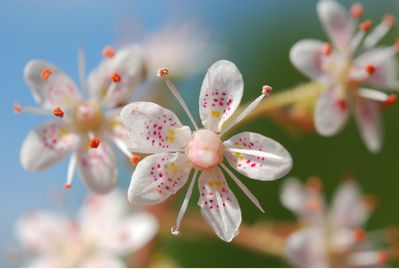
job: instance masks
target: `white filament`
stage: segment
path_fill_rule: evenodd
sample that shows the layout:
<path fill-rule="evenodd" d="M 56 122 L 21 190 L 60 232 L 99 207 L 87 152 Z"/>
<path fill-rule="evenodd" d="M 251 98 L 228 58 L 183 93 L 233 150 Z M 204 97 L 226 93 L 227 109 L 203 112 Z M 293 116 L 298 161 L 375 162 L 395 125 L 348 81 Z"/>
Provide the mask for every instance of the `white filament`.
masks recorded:
<path fill-rule="evenodd" d="M 67 179 L 66 184 L 67 186 L 71 186 L 72 185 L 73 177 L 75 171 L 76 163 L 76 154 L 72 154 L 72 155 L 69 162 L 67 173 Z"/>
<path fill-rule="evenodd" d="M 79 47 L 78 52 L 78 68 L 80 84 L 81 90 L 85 92 L 87 89 L 86 84 L 85 63 L 85 57 L 83 47 Z"/>
<path fill-rule="evenodd" d="M 391 28 L 383 21 L 381 23 L 377 25 L 373 31 L 365 38 L 363 46 L 364 48 L 369 49 L 373 47 L 378 44 L 381 39 L 388 33 Z"/>
<path fill-rule="evenodd" d="M 383 102 L 387 100 L 389 97 L 389 95 L 383 92 L 371 89 L 368 89 L 364 88 L 359 90 L 359 96 L 372 100 L 377 101 Z"/>

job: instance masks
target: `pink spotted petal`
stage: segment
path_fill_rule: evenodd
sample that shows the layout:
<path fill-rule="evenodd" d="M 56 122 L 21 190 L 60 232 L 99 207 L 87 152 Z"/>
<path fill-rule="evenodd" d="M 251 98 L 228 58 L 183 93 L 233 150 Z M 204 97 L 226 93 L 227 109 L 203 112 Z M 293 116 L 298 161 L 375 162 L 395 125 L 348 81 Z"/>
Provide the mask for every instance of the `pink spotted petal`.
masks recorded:
<path fill-rule="evenodd" d="M 103 233 L 101 245 L 102 245 L 104 250 L 106 250 L 119 256 L 123 256 L 134 252 L 140 249 L 146 245 L 154 236 L 158 230 L 158 225 L 157 221 L 153 215 L 143 212 L 137 212 L 128 217 L 122 220 L 113 227 L 109 232 L 105 234 Z"/>
<path fill-rule="evenodd" d="M 56 245 L 57 241 L 64 236 L 68 221 L 64 216 L 46 211 L 33 211 L 26 214 L 19 219 L 16 226 L 16 233 L 24 249 L 30 252 L 39 253 L 51 251 Z"/>
<path fill-rule="evenodd" d="M 241 73 L 232 62 L 225 60 L 219 60 L 210 67 L 203 81 L 199 99 L 199 107 L 201 120 L 204 127 L 216 132 L 220 132 L 223 123 L 232 115 L 239 105 L 243 94 L 243 81 Z"/>
<path fill-rule="evenodd" d="M 352 19 L 344 8 L 344 7 L 334 0 L 320 0 L 317 5 L 317 10 L 319 18 L 326 33 L 334 45 L 340 48 L 348 47 L 354 33 L 355 27 L 354 21 Z"/>
<path fill-rule="evenodd" d="M 314 122 L 316 130 L 320 135 L 327 136 L 332 136 L 336 134 L 343 129 L 348 119 L 349 111 L 349 107 L 350 105 L 348 99 L 344 97 L 338 97 L 339 88 L 331 88 L 322 93 L 317 102 L 314 117 Z"/>
<path fill-rule="evenodd" d="M 247 132 L 243 132 L 232 137 L 224 142 L 225 149 L 225 156 L 232 167 L 242 174 L 250 178 L 263 181 L 268 180 L 274 180 L 287 174 L 290 170 L 292 166 L 292 158 L 286 149 L 279 143 L 271 139 L 256 133 Z M 245 152 L 230 151 L 229 149 L 236 150 L 245 150 Z"/>
<path fill-rule="evenodd" d="M 31 88 L 35 101 L 44 107 L 51 110 L 58 106 L 62 108 L 65 111 L 77 102 L 81 98 L 76 86 L 72 80 L 60 69 L 56 66 L 50 63 L 40 60 L 32 60 L 25 66 L 24 75 L 26 82 Z M 49 75 L 47 79 L 43 79 L 41 74 L 46 69 L 51 70 L 51 75 Z"/>
<path fill-rule="evenodd" d="M 129 132 L 130 140 L 129 138 L 128 146 L 132 151 L 142 153 L 170 152 L 182 150 L 185 146 L 189 139 L 191 134 L 191 129 L 187 126 L 183 126 L 177 117 L 173 112 L 154 103 L 146 102 L 136 102 L 128 105 L 123 108 L 121 114 L 121 118 L 122 122 Z"/>
<path fill-rule="evenodd" d="M 325 246 L 325 235 L 324 231 L 320 228 L 316 226 L 311 226 L 293 233 L 288 239 L 286 246 L 284 255 L 288 262 L 292 265 L 296 267 L 313 267 L 324 268 L 328 266 L 328 257 L 326 257 Z"/>
<path fill-rule="evenodd" d="M 238 233 L 241 222 L 241 211 L 236 198 L 228 186 L 224 176 L 219 167 L 217 167 L 211 170 L 205 171 L 200 175 L 198 184 L 200 193 L 200 197 L 198 204 L 201 208 L 201 213 L 205 220 L 219 238 L 227 242 L 231 242 Z"/>
<path fill-rule="evenodd" d="M 290 51 L 290 59 L 293 65 L 306 76 L 313 80 L 323 82 L 328 81 L 329 77 L 324 68 L 324 62 L 328 60 L 327 56 L 323 55 L 323 48 L 326 44 L 322 42 L 317 40 L 301 40 L 292 47 Z M 329 57 L 333 57 L 331 54 Z"/>
<path fill-rule="evenodd" d="M 373 153 L 377 153 L 381 150 L 383 138 L 383 128 L 380 116 L 380 109 L 379 102 L 360 97 L 356 99 L 355 112 L 355 117 L 360 133 L 361 137 L 369 151 Z"/>
<path fill-rule="evenodd" d="M 115 156 L 112 148 L 106 141 L 102 141 L 98 148 L 93 148 L 89 147 L 88 141 L 81 143 L 77 153 L 77 163 L 79 172 L 81 176 L 90 189 L 94 192 L 100 194 L 104 194 L 109 192 L 115 187 L 117 180 L 118 172 L 118 168 Z"/>
<path fill-rule="evenodd" d="M 127 104 L 130 100 L 134 87 L 143 81 L 145 74 L 144 56 L 143 51 L 140 47 L 134 45 L 117 51 L 114 57 L 104 59 L 100 64 L 88 77 L 88 86 L 91 96 L 98 100 L 103 102 L 103 104 L 109 107 L 114 107 L 121 104 Z M 112 75 L 115 71 L 121 75 L 121 81 L 115 85 L 115 87 L 110 95 L 107 92 L 112 82 Z"/>
<path fill-rule="evenodd" d="M 65 124 L 60 122 L 48 122 L 41 125 L 37 128 L 31 131 L 24 140 L 20 153 L 20 159 L 23 167 L 29 171 L 36 171 L 46 169 L 62 160 L 65 156 L 71 152 L 77 144 L 79 139 L 75 134 L 71 133 Z"/>
<path fill-rule="evenodd" d="M 381 89 L 388 88 L 392 89 L 398 87 L 398 73 L 397 62 L 395 57 L 392 53 L 392 48 L 377 48 L 375 49 L 369 50 L 362 54 L 356 59 L 355 64 L 359 68 L 364 68 L 368 63 L 376 67 L 375 71 L 365 82 L 367 85 Z"/>
<path fill-rule="evenodd" d="M 370 209 L 367 203 L 363 197 L 359 187 L 354 181 L 348 181 L 340 185 L 334 196 L 332 206 L 330 210 L 329 216 L 331 224 L 337 227 L 341 226 L 350 228 L 355 229 L 363 226 L 363 225 L 368 218 L 370 214 Z"/>
<path fill-rule="evenodd" d="M 140 205 L 147 204 L 155 204 L 160 203 L 167 199 L 170 195 L 175 194 L 186 182 L 189 176 L 191 168 L 184 154 L 180 153 L 158 153 L 147 157 L 140 161 L 132 175 L 131 181 L 128 192 L 128 198 L 131 203 Z"/>

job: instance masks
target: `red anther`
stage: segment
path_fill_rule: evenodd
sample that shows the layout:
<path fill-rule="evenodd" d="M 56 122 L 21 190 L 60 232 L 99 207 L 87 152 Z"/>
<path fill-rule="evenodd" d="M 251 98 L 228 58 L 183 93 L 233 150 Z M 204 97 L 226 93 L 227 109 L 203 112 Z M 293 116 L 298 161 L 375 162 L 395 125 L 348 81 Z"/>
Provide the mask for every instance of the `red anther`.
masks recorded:
<path fill-rule="evenodd" d="M 140 162 L 141 158 L 139 155 L 137 155 L 133 154 L 130 158 L 130 160 L 131 164 L 135 166 Z"/>
<path fill-rule="evenodd" d="M 272 87 L 268 85 L 264 85 L 262 88 L 262 94 L 267 95 L 265 96 L 269 96 L 270 95 L 272 91 Z"/>
<path fill-rule="evenodd" d="M 95 137 L 96 138 L 92 138 L 90 142 L 90 147 L 93 148 L 98 148 L 98 146 L 99 146 L 101 142 L 99 138 Z"/>
<path fill-rule="evenodd" d="M 362 229 L 356 229 L 353 234 L 355 240 L 358 241 L 363 241 L 365 239 L 366 235 L 365 231 Z"/>
<path fill-rule="evenodd" d="M 351 6 L 350 13 L 353 18 L 358 19 L 363 15 L 363 6 L 362 4 L 357 2 L 358 3 L 355 3 Z"/>
<path fill-rule="evenodd" d="M 55 107 L 53 110 L 53 115 L 57 117 L 62 118 L 64 117 L 64 113 L 60 107 Z"/>
<path fill-rule="evenodd" d="M 397 96 L 394 94 L 390 94 L 392 95 L 389 95 L 387 99 L 382 103 L 385 105 L 391 105 L 395 104 L 397 100 Z"/>
<path fill-rule="evenodd" d="M 107 46 L 103 49 L 102 53 L 103 57 L 110 58 L 114 57 L 116 52 L 115 53 L 115 49 L 111 46 Z"/>
<path fill-rule="evenodd" d="M 331 44 L 327 43 L 322 47 L 322 53 L 326 56 L 327 56 L 331 55 L 333 48 Z"/>
<path fill-rule="evenodd" d="M 22 108 L 20 104 L 16 103 L 14 103 L 13 108 L 14 113 L 17 114 L 21 113 L 22 112 Z"/>
<path fill-rule="evenodd" d="M 159 77 L 163 77 L 168 75 L 169 74 L 169 70 L 166 68 L 160 68 L 159 70 L 158 68 L 157 76 Z"/>
<path fill-rule="evenodd" d="M 346 111 L 348 107 L 348 101 L 345 99 L 339 99 L 341 100 L 337 100 L 337 104 L 340 110 L 342 111 Z"/>
<path fill-rule="evenodd" d="M 371 74 L 375 73 L 376 69 L 377 68 L 373 65 L 369 64 L 367 64 L 365 68 L 366 72 L 371 75 Z"/>
<path fill-rule="evenodd" d="M 372 26 L 372 21 L 370 20 L 368 20 L 364 22 L 359 25 L 359 29 L 364 32 L 365 32 L 369 31 Z"/>
<path fill-rule="evenodd" d="M 386 264 L 390 257 L 390 254 L 386 251 L 381 251 L 378 255 L 378 262 L 381 266 L 382 265 Z"/>
<path fill-rule="evenodd" d="M 64 189 L 71 189 L 72 188 L 72 184 L 66 183 L 64 185 Z"/>
<path fill-rule="evenodd" d="M 40 75 L 41 75 L 42 80 L 44 80 L 44 81 L 48 79 L 52 74 L 53 73 L 51 69 L 50 68 L 47 68 L 43 69 Z"/>
<path fill-rule="evenodd" d="M 383 22 L 389 27 L 393 27 L 395 25 L 396 21 L 395 17 L 390 14 L 386 14 L 383 18 Z"/>
<path fill-rule="evenodd" d="M 115 72 L 113 72 L 111 77 L 113 82 L 115 83 L 119 83 L 120 82 L 122 78 L 120 74 L 121 73 Z"/>
<path fill-rule="evenodd" d="M 311 190 L 319 192 L 322 190 L 322 182 L 320 178 L 316 177 L 310 177 L 307 182 L 307 185 Z"/>

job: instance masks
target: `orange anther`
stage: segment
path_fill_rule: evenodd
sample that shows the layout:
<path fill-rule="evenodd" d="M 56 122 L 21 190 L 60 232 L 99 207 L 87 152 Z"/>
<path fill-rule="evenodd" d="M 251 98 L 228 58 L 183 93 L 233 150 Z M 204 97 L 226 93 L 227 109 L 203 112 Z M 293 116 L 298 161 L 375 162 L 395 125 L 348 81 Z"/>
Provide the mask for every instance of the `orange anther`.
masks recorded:
<path fill-rule="evenodd" d="M 351 6 L 350 13 L 353 18 L 358 19 L 363 15 L 363 6 L 362 4 L 357 2 L 358 3 L 355 3 Z"/>
<path fill-rule="evenodd" d="M 159 69 L 158 70 L 157 76 L 159 77 L 163 77 L 168 75 L 169 74 L 169 70 L 166 68 L 161 68 Z"/>
<path fill-rule="evenodd" d="M 16 103 L 14 103 L 13 108 L 14 113 L 17 114 L 21 113 L 22 112 L 22 108 L 20 104 Z"/>
<path fill-rule="evenodd" d="M 331 55 L 333 48 L 331 44 L 327 43 L 322 47 L 322 53 L 327 56 Z"/>
<path fill-rule="evenodd" d="M 52 70 L 50 68 L 46 68 L 44 69 L 43 69 L 40 75 L 41 75 L 42 80 L 44 80 L 44 81 L 48 79 L 52 74 Z"/>
<path fill-rule="evenodd" d="M 370 64 L 366 65 L 365 69 L 367 73 L 371 75 L 371 74 L 375 73 L 376 69 L 377 68 L 373 65 Z"/>
<path fill-rule="evenodd" d="M 387 99 L 383 102 L 385 106 L 386 105 L 391 105 L 395 104 L 397 100 L 397 96 L 394 94 L 390 94 L 392 95 L 389 95 Z"/>
<path fill-rule="evenodd" d="M 120 82 L 122 78 L 120 74 L 121 73 L 115 72 L 113 72 L 111 77 L 113 82 L 115 83 L 119 83 Z"/>
<path fill-rule="evenodd" d="M 320 192 L 322 189 L 322 182 L 320 178 L 316 177 L 310 177 L 307 182 L 307 184 L 308 188 L 309 188 L 314 191 Z"/>
<path fill-rule="evenodd" d="M 389 27 L 393 27 L 395 25 L 396 21 L 395 17 L 390 14 L 386 14 L 383 18 L 383 22 Z"/>
<path fill-rule="evenodd" d="M 141 159 L 142 158 L 138 155 L 133 154 L 130 158 L 130 161 L 132 165 L 137 165 Z"/>
<path fill-rule="evenodd" d="M 353 234 L 355 240 L 357 241 L 361 241 L 365 239 L 366 235 L 365 231 L 362 229 L 356 229 Z"/>
<path fill-rule="evenodd" d="M 102 53 L 103 57 L 110 58 L 114 57 L 116 52 L 115 53 L 115 49 L 111 46 L 107 46 L 103 49 Z"/>
<path fill-rule="evenodd" d="M 372 21 L 370 20 L 368 20 L 364 22 L 359 25 L 359 29 L 364 32 L 365 32 L 369 31 L 372 26 Z"/>
<path fill-rule="evenodd" d="M 64 189 L 71 189 L 72 188 L 72 184 L 65 183 L 64 185 Z"/>
<path fill-rule="evenodd" d="M 90 142 L 90 147 L 93 148 L 98 148 L 98 146 L 99 146 L 101 142 L 99 138 L 95 137 L 96 138 L 92 138 Z"/>
<path fill-rule="evenodd" d="M 57 117 L 62 118 L 64 117 L 64 113 L 60 107 L 55 107 L 53 110 L 53 115 Z"/>
<path fill-rule="evenodd" d="M 267 95 L 265 96 L 269 96 L 270 95 L 272 91 L 272 87 L 268 85 L 264 85 L 262 88 L 262 94 Z"/>

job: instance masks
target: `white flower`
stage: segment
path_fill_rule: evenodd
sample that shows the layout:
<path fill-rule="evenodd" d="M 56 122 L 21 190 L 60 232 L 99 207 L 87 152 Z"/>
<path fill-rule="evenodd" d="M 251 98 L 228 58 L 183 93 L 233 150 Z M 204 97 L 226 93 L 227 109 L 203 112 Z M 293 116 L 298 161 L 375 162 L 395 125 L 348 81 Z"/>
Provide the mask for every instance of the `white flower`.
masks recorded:
<path fill-rule="evenodd" d="M 325 31 L 333 44 L 324 43 L 317 40 L 301 40 L 293 46 L 290 53 L 291 62 L 305 75 L 311 79 L 328 85 L 327 89 L 318 99 L 314 116 L 315 127 L 318 133 L 325 136 L 332 136 L 339 132 L 348 120 L 349 110 L 353 108 L 355 117 L 361 136 L 370 152 L 377 152 L 381 149 L 383 132 L 380 117 L 380 104 L 391 104 L 396 101 L 396 97 L 367 87 L 382 89 L 398 89 L 399 85 L 397 78 L 398 71 L 395 56 L 398 51 L 399 43 L 390 47 L 380 48 L 374 48 L 396 22 L 392 16 L 386 15 L 380 24 L 370 34 L 366 36 L 371 27 L 371 21 L 362 22 L 359 26 L 359 31 L 355 33 L 356 21 L 362 15 L 363 9 L 359 3 L 352 6 L 350 17 L 343 7 L 333 0 L 320 0 L 317 6 L 318 14 Z"/>
<path fill-rule="evenodd" d="M 154 103 L 142 102 L 132 103 L 124 107 L 121 113 L 122 122 L 129 131 L 131 139 L 130 147 L 133 151 L 152 154 L 141 161 L 133 173 L 128 193 L 129 201 L 135 204 L 156 204 L 165 200 L 171 195 L 177 192 L 188 180 L 191 170 L 195 170 L 181 209 L 178 216 L 176 227 L 172 228 L 172 234 L 178 234 L 181 221 L 188 204 L 198 172 L 201 172 L 198 183 L 200 197 L 198 204 L 201 208 L 202 215 L 217 235 L 223 240 L 229 242 L 237 235 L 241 219 L 241 212 L 237 200 L 228 186 L 221 168 L 228 174 L 258 208 L 263 211 L 258 201 L 245 186 L 223 163 L 224 156 L 230 165 L 240 173 L 250 178 L 263 181 L 274 180 L 285 175 L 290 169 L 292 165 L 291 157 L 283 146 L 271 139 L 255 133 L 247 132 L 238 134 L 223 142 L 220 137 L 249 113 L 271 91 L 271 87 L 264 86 L 262 94 L 228 125 L 222 128 L 223 124 L 230 118 L 239 105 L 243 94 L 243 81 L 242 76 L 234 64 L 225 60 L 220 60 L 213 64 L 209 69 L 203 81 L 199 99 L 200 118 L 205 129 L 199 129 L 181 96 L 175 87 L 167 77 L 169 71 L 165 68 L 160 69 L 158 75 L 163 77 L 168 87 L 182 105 L 196 130 L 192 132 L 188 126 L 183 126 L 177 117 L 173 112 Z"/>
<path fill-rule="evenodd" d="M 372 208 L 369 201 L 362 196 L 358 185 L 353 181 L 347 181 L 341 185 L 334 196 L 330 210 L 326 211 L 323 198 L 320 192 L 322 184 L 316 179 L 310 180 L 308 186 L 303 186 L 298 179 L 289 179 L 284 182 L 281 194 L 281 198 L 284 206 L 293 211 L 303 226 L 291 235 L 288 239 L 285 251 L 285 257 L 291 264 L 297 267 L 381 267 L 386 263 L 389 257 L 388 252 L 380 249 L 383 236 L 378 232 L 366 233 L 362 228 L 371 213 Z"/>
<path fill-rule="evenodd" d="M 47 115 L 54 115 L 64 120 L 46 122 L 30 132 L 23 143 L 20 155 L 21 163 L 26 170 L 33 171 L 43 170 L 59 162 L 68 154 L 72 154 L 70 161 L 65 188 L 71 188 L 76 163 L 80 174 L 92 191 L 99 193 L 106 193 L 113 189 L 117 181 L 118 167 L 112 147 L 112 141 L 131 159 L 136 158 L 126 149 L 125 140 L 127 134 L 119 118 L 120 106 L 129 102 L 134 86 L 142 81 L 144 74 L 143 52 L 139 46 L 131 46 L 117 51 L 109 47 L 104 50 L 105 59 L 89 76 L 86 83 L 84 76 L 84 62 L 82 53 L 80 53 L 80 73 L 82 90 L 90 96 L 89 100 L 84 100 L 73 81 L 55 65 L 41 60 L 32 60 L 25 67 L 24 74 L 26 82 L 32 89 L 34 99 L 42 107 L 36 108 L 22 107 L 18 104 L 14 105 L 14 112 L 28 112 Z"/>
<path fill-rule="evenodd" d="M 27 214 L 18 221 L 16 228 L 17 235 L 24 248 L 35 256 L 27 266 L 34 267 L 126 267 L 121 258 L 138 250 L 148 243 L 154 236 L 158 229 L 157 220 L 151 215 L 144 212 L 129 213 L 129 205 L 122 192 L 115 191 L 105 196 L 90 195 L 81 208 L 79 216 L 73 219 L 57 212 L 45 211 L 34 211 Z"/>

